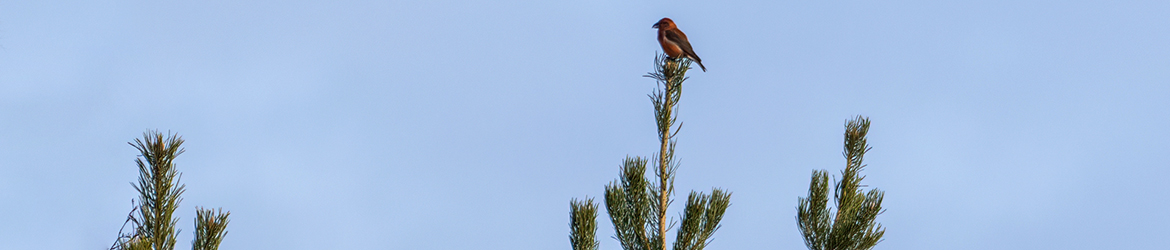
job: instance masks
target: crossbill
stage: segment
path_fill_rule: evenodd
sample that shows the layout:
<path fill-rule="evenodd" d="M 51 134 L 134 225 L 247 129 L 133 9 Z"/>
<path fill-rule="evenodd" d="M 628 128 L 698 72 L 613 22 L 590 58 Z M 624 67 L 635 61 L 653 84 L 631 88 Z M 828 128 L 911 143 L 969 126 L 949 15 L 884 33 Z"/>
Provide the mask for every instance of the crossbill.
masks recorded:
<path fill-rule="evenodd" d="M 670 18 L 663 18 L 651 27 L 658 28 L 657 38 L 664 52 L 671 58 L 687 58 L 699 64 L 702 70 L 705 72 L 705 67 L 702 63 L 701 60 L 693 50 L 686 36 Z"/>

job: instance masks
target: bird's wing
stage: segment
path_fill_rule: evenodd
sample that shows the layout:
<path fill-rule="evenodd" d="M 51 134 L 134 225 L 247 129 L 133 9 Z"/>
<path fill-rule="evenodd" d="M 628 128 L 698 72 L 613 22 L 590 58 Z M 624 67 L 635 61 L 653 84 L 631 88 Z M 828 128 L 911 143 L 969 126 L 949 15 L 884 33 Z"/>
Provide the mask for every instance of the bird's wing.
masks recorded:
<path fill-rule="evenodd" d="M 671 41 L 678 45 L 683 52 L 684 56 L 688 55 L 693 57 L 697 60 L 701 60 L 693 50 L 689 42 L 686 37 L 686 35 L 681 32 L 677 30 L 666 30 L 664 36 L 665 34 L 666 39 Z"/>

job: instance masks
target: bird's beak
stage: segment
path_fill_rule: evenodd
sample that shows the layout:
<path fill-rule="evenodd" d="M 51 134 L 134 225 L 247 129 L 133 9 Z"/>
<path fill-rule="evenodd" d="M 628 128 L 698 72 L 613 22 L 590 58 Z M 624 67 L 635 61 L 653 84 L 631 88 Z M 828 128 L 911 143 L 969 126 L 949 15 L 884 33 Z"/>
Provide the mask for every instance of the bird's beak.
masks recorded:
<path fill-rule="evenodd" d="M 655 23 L 652 27 L 653 28 L 659 28 L 659 23 Z"/>

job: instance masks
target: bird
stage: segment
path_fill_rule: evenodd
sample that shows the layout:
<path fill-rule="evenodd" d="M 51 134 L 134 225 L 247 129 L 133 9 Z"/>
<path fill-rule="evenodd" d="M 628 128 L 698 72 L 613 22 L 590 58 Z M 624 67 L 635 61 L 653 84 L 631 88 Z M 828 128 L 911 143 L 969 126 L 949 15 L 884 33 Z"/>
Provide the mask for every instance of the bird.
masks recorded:
<path fill-rule="evenodd" d="M 705 73 L 705 67 L 702 63 L 701 60 L 693 50 L 686 36 L 670 18 L 662 18 L 651 27 L 658 29 L 657 39 L 667 56 L 671 58 L 687 58 L 697 63 Z"/>

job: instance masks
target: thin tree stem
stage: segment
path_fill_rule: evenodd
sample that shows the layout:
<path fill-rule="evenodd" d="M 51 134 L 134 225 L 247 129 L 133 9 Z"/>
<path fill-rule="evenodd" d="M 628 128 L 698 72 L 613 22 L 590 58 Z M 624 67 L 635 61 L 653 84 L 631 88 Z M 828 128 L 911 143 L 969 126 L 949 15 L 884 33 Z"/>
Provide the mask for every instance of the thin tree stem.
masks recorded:
<path fill-rule="evenodd" d="M 668 191 L 668 166 L 669 160 L 667 157 L 669 148 L 670 136 L 670 123 L 666 122 L 664 128 L 660 128 L 661 137 L 661 143 L 659 161 L 659 204 L 658 217 L 660 242 L 663 242 L 662 246 L 662 250 L 667 250 L 666 237 L 667 226 L 666 217 L 667 207 L 669 202 Z M 673 118 L 672 110 L 674 105 L 672 101 L 671 93 L 673 93 L 672 84 L 668 82 L 665 84 L 663 111 L 667 120 Z"/>

